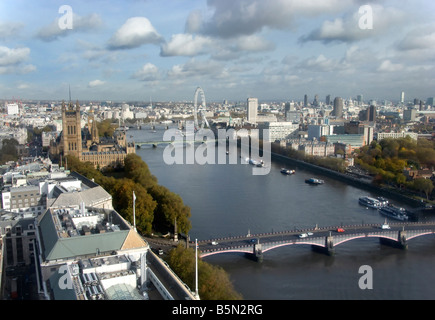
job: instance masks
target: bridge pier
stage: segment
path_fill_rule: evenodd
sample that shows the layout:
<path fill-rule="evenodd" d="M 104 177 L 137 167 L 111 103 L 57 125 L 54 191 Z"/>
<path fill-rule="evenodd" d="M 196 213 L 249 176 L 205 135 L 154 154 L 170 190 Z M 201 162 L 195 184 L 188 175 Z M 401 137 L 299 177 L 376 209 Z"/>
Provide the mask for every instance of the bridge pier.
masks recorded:
<path fill-rule="evenodd" d="M 325 244 L 322 248 L 322 246 L 313 245 L 311 246 L 313 251 L 322 253 L 331 256 L 335 255 L 335 252 L 333 240 L 333 236 L 330 235 L 325 237 Z"/>
<path fill-rule="evenodd" d="M 263 256 L 262 245 L 258 243 L 256 244 L 254 244 L 253 251 L 251 254 L 247 253 L 248 258 L 249 258 L 257 262 L 260 262 L 260 264 L 263 260 Z"/>
<path fill-rule="evenodd" d="M 393 240 L 384 238 L 380 238 L 380 243 L 384 245 L 387 245 L 392 247 L 401 249 L 406 250 L 408 249 L 408 245 L 407 241 L 406 232 L 405 230 L 401 230 L 398 232 L 398 236 L 397 240 Z"/>

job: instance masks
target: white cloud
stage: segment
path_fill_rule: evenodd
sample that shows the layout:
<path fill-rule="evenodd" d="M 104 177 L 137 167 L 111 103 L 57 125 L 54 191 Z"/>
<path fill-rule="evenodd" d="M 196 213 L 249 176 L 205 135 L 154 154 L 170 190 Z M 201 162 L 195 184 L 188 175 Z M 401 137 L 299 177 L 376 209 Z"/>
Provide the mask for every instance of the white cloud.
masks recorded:
<path fill-rule="evenodd" d="M 205 52 L 210 51 L 213 41 L 208 37 L 201 36 L 199 35 L 195 37 L 191 34 L 174 34 L 169 43 L 162 44 L 161 49 L 161 56 L 194 56 L 200 54 L 207 53 Z"/>
<path fill-rule="evenodd" d="M 394 8 L 385 8 L 379 5 L 369 5 L 372 9 L 372 15 L 373 25 L 371 29 L 360 28 L 360 19 L 364 19 L 364 15 L 360 14 L 357 8 L 349 12 L 342 17 L 324 21 L 321 26 L 310 33 L 300 38 L 300 42 L 315 41 L 321 41 L 325 43 L 334 42 L 352 42 L 377 36 L 383 34 L 394 27 L 399 28 L 403 23 L 403 18 L 405 17 L 405 13 L 398 9 Z"/>
<path fill-rule="evenodd" d="M 212 60 L 210 61 L 204 60 L 200 61 L 195 59 L 191 59 L 184 64 L 178 65 L 174 65 L 168 73 L 168 77 L 171 79 L 181 79 L 183 80 L 189 78 L 194 79 L 198 78 L 203 79 L 206 75 L 206 78 L 211 79 L 223 78 L 227 75 L 227 71 L 221 63 Z"/>
<path fill-rule="evenodd" d="M 59 28 L 59 19 L 55 19 L 52 23 L 40 29 L 37 34 L 37 37 L 42 40 L 47 42 L 56 40 L 60 37 L 63 37 L 76 32 L 87 32 L 91 30 L 95 30 L 99 28 L 102 24 L 102 20 L 98 14 L 91 14 L 83 17 L 73 13 L 73 20 L 72 29 L 63 28 L 65 29 Z"/>
<path fill-rule="evenodd" d="M 89 88 L 92 88 L 103 85 L 104 83 L 105 85 L 105 81 L 104 81 L 97 79 L 96 80 L 90 81 L 88 85 Z"/>
<path fill-rule="evenodd" d="M 435 25 L 430 25 L 432 26 L 427 26 L 420 28 L 415 29 L 410 32 L 398 43 L 397 48 L 404 51 L 411 50 L 423 50 L 428 49 L 435 50 Z"/>
<path fill-rule="evenodd" d="M 147 18 L 143 17 L 132 17 L 127 20 L 114 34 L 109 41 L 109 49 L 129 49 L 138 47 L 145 44 L 156 44 L 160 43 L 164 39 L 158 33 L 151 23 Z"/>
<path fill-rule="evenodd" d="M 7 47 L 3 46 L 0 46 L 0 66 L 3 66 L 19 64 L 27 59 L 30 53 L 30 49 L 26 47 L 25 48 L 21 48 L 11 49 Z"/>
<path fill-rule="evenodd" d="M 242 35 L 251 35 L 267 27 L 273 29 L 286 29 L 293 26 L 297 18 L 305 16 L 310 16 L 332 12 L 337 12 L 350 5 L 354 1 L 350 0 L 312 0 L 308 1 L 292 0 L 235 0 L 231 1 L 213 0 L 208 0 L 208 6 L 214 11 L 210 18 L 201 22 L 199 20 L 200 16 L 196 13 L 192 14 L 189 18 L 187 26 L 193 29 L 200 30 L 202 33 L 224 38 L 230 38 Z"/>
<path fill-rule="evenodd" d="M 398 63 L 393 63 L 389 60 L 384 60 L 378 68 L 377 70 L 381 72 L 393 72 L 400 71 L 404 69 L 404 67 L 402 64 Z"/>
<path fill-rule="evenodd" d="M 17 35 L 22 28 L 23 26 L 23 24 L 21 23 L 9 21 L 10 22 L 6 22 L 0 23 L 0 39 L 4 39 L 11 38 Z"/>
<path fill-rule="evenodd" d="M 336 71 L 342 67 L 338 62 L 337 60 L 327 58 L 322 54 L 321 53 L 318 57 L 314 58 L 310 58 L 305 60 L 298 64 L 298 67 L 304 69 L 317 72 L 327 72 Z"/>
<path fill-rule="evenodd" d="M 132 75 L 132 78 L 138 79 L 142 81 L 154 81 L 159 79 L 160 77 L 160 73 L 158 67 L 151 63 L 146 63 L 141 69 L 136 72 Z"/>

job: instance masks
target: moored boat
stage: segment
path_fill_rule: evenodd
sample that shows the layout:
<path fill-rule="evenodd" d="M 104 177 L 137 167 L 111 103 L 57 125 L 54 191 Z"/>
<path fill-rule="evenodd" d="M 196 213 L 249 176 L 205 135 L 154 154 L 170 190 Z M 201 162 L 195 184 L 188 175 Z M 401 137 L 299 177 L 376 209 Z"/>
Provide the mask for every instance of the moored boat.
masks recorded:
<path fill-rule="evenodd" d="M 398 207 L 390 204 L 390 205 L 383 207 L 379 210 L 380 213 L 385 216 L 390 218 L 402 221 L 407 221 L 408 219 L 407 213 L 405 208 L 401 207 Z"/>
<path fill-rule="evenodd" d="M 359 198 L 359 203 L 364 206 L 376 209 L 380 209 L 382 206 L 381 202 L 378 199 L 366 196 L 364 196 Z"/>

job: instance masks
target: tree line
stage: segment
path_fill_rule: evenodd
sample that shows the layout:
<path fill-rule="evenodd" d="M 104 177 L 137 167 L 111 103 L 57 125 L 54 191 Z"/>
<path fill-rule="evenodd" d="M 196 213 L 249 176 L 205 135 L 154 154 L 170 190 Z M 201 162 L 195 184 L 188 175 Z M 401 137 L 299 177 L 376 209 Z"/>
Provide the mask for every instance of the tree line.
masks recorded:
<path fill-rule="evenodd" d="M 133 223 L 133 191 L 136 197 L 135 203 L 136 227 L 139 233 L 146 235 L 157 233 L 165 234 L 169 232 L 173 232 L 174 224 L 177 223 L 177 231 L 187 234 L 191 228 L 191 224 L 189 219 L 191 215 L 190 208 L 184 204 L 182 198 L 165 187 L 158 184 L 157 178 L 151 174 L 147 165 L 137 154 L 128 154 L 125 159 L 123 169 L 115 175 L 105 174 L 94 168 L 93 164 L 89 162 L 81 162 L 78 158 L 71 156 L 67 156 L 68 165 L 68 169 L 75 171 L 93 180 L 111 194 L 114 209 L 129 222 Z"/>
<path fill-rule="evenodd" d="M 124 166 L 121 172 L 107 172 L 103 173 L 95 168 L 90 162 L 81 162 L 77 157 L 67 156 L 68 162 L 68 169 L 75 171 L 93 180 L 111 194 L 114 209 L 128 221 L 133 222 L 133 190 L 136 196 L 135 209 L 137 231 L 141 234 L 148 235 L 154 233 L 166 233 L 172 231 L 176 219 L 178 232 L 187 234 L 192 227 L 189 219 L 191 215 L 190 208 L 184 204 L 182 198 L 165 187 L 158 184 L 157 178 L 151 174 L 147 164 L 137 154 L 130 154 L 125 157 Z M 199 294 L 202 300 L 231 300 L 242 299 L 241 295 L 235 291 L 227 273 L 221 268 L 199 260 L 198 265 L 199 273 Z M 191 248 L 186 249 L 180 245 L 169 252 L 168 263 L 173 271 L 191 288 L 195 287 L 194 279 L 195 263 L 195 251 Z"/>
<path fill-rule="evenodd" d="M 369 145 L 364 146 L 356 151 L 355 164 L 366 170 L 374 176 L 374 183 L 381 184 L 385 183 L 394 186 L 400 189 L 405 188 L 425 193 L 427 200 L 435 187 L 431 179 L 419 178 L 408 180 L 404 173 L 404 169 L 417 170 L 428 169 L 432 170 L 435 166 L 435 142 L 425 139 L 414 140 L 409 137 L 395 139 L 389 138 L 379 141 L 374 141 Z"/>

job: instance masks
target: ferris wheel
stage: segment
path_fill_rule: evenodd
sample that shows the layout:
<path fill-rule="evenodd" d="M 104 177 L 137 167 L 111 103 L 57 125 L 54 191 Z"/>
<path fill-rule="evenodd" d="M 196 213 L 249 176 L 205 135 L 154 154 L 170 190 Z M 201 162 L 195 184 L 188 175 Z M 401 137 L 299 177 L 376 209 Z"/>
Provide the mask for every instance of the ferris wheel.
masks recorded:
<path fill-rule="evenodd" d="M 204 129 L 205 125 L 209 128 L 209 124 L 205 116 L 206 103 L 205 96 L 203 89 L 201 87 L 197 87 L 194 97 L 194 122 L 195 130 Z M 201 104 L 198 108 L 198 95 L 200 96 L 201 100 Z M 198 112 L 200 117 L 201 123 L 199 123 L 198 114 Z"/>

